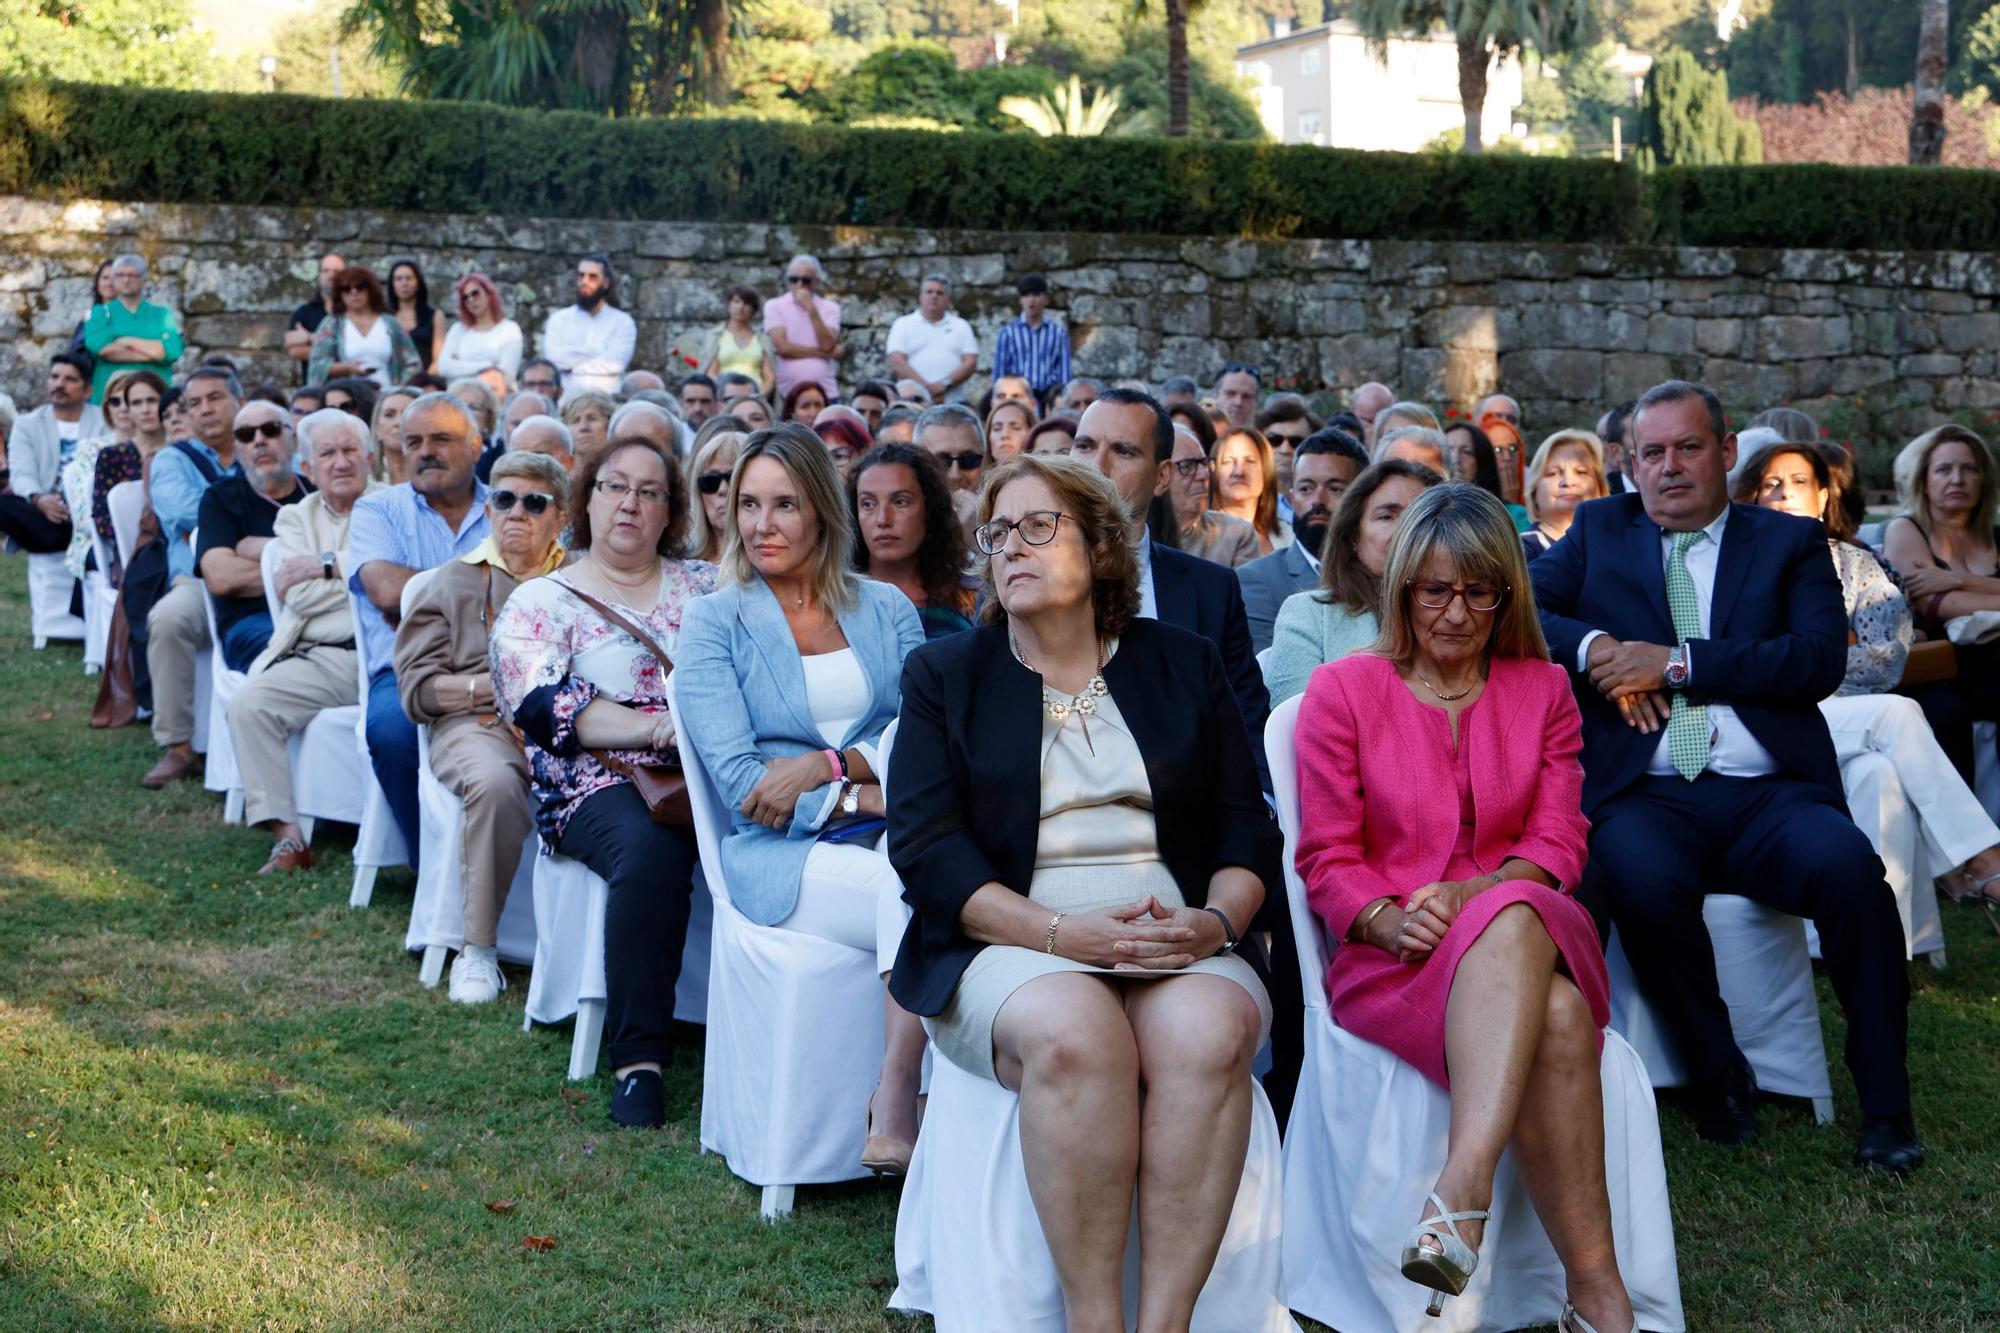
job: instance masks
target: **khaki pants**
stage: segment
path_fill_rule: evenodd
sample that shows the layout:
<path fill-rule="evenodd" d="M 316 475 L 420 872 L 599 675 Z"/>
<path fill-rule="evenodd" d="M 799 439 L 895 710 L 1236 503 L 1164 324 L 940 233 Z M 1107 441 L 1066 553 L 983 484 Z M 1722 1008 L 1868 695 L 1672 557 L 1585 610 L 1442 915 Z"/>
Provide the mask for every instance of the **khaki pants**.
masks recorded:
<path fill-rule="evenodd" d="M 531 770 L 505 724 L 485 725 L 472 714 L 455 714 L 431 725 L 429 751 L 431 770 L 445 788 L 462 799 L 465 807 L 460 849 L 465 943 L 490 947 L 496 944 L 496 928 L 512 881 L 518 869 L 524 843 L 533 826 L 534 803 L 529 788 Z"/>
<path fill-rule="evenodd" d="M 245 822 L 253 826 L 269 821 L 295 822 L 297 817 L 288 750 L 289 737 L 304 730 L 322 709 L 358 703 L 358 668 L 354 649 L 319 646 L 275 663 L 247 681 L 230 702 L 228 722 L 243 782 Z"/>
<path fill-rule="evenodd" d="M 153 702 L 152 733 L 156 743 L 163 747 L 190 742 L 194 737 L 195 677 L 197 659 L 211 649 L 200 579 L 196 576 L 175 577 L 171 590 L 157 601 L 147 616 L 148 640 L 146 657 L 152 685 Z"/>

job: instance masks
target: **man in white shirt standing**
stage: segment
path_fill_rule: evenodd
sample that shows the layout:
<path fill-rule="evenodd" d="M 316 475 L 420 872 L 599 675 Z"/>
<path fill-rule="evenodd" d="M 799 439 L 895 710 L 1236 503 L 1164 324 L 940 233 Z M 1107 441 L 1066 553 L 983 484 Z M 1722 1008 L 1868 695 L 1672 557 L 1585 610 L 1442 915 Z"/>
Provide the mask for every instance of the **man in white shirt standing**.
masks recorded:
<path fill-rule="evenodd" d="M 892 325 L 886 345 L 894 377 L 919 380 L 938 402 L 957 398 L 975 368 L 979 342 L 967 321 L 951 311 L 951 285 L 949 279 L 933 273 L 922 280 L 918 309 L 897 319 Z"/>
<path fill-rule="evenodd" d="M 592 253 L 579 259 L 576 274 L 576 303 L 551 313 L 542 333 L 541 353 L 563 372 L 563 397 L 588 388 L 616 395 L 635 351 L 637 333 L 635 321 L 617 305 L 616 276 L 607 256 Z"/>

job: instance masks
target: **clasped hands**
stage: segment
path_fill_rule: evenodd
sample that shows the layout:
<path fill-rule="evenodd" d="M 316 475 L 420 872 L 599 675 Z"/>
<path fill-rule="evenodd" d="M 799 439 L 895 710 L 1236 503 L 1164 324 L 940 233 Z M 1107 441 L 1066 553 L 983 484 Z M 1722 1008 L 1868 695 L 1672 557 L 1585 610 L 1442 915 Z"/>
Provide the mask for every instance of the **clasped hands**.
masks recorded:
<path fill-rule="evenodd" d="M 1190 907 L 1169 908 L 1151 894 L 1141 900 L 1086 912 L 1063 915 L 1055 933 L 1054 952 L 1075 962 L 1120 971 L 1179 970 L 1216 953 L 1228 939 L 1222 923 L 1208 910 Z"/>
<path fill-rule="evenodd" d="M 1406 963 L 1420 962 L 1429 957 L 1442 942 L 1449 927 L 1477 893 L 1493 885 L 1492 876 L 1481 876 L 1472 880 L 1432 882 L 1414 891 L 1399 910 L 1392 905 L 1378 911 L 1367 927 L 1368 941 Z"/>
<path fill-rule="evenodd" d="M 1665 673 L 1671 649 L 1666 646 L 1638 641 L 1622 642 L 1602 634 L 1590 643 L 1586 667 L 1592 684 L 1619 709 L 1627 724 L 1648 735 L 1664 728 L 1672 711 L 1666 690 Z"/>

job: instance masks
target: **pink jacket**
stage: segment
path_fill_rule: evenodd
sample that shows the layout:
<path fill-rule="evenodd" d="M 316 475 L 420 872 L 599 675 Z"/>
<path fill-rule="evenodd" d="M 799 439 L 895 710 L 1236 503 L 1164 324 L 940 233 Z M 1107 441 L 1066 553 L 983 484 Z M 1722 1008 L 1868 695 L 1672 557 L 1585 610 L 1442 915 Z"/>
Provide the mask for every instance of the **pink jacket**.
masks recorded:
<path fill-rule="evenodd" d="M 1295 861 L 1313 909 L 1340 940 L 1361 908 L 1384 896 L 1400 901 L 1425 884 L 1443 879 L 1459 834 L 1460 817 L 1448 722 L 1442 711 L 1418 703 L 1387 659 L 1359 652 L 1314 671 L 1298 716 L 1295 742 L 1301 798 L 1301 825 Z M 1461 743 L 1467 745 L 1475 810 L 1475 860 L 1482 867 L 1497 867 L 1509 857 L 1522 857 L 1552 874 L 1567 893 L 1573 891 L 1585 858 L 1589 821 L 1581 814 L 1581 721 L 1565 670 L 1553 663 L 1522 658 L 1495 658 L 1483 696 L 1461 721 Z"/>

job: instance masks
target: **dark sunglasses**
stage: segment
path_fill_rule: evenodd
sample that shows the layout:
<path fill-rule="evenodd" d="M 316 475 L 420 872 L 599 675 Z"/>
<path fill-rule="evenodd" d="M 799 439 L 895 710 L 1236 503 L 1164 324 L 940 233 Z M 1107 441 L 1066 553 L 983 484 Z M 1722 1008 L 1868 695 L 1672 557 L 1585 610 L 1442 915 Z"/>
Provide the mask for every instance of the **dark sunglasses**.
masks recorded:
<path fill-rule="evenodd" d="M 727 471 L 710 471 L 702 473 L 697 480 L 697 488 L 702 495 L 713 495 L 723 490 L 729 482 L 731 473 Z"/>
<path fill-rule="evenodd" d="M 285 433 L 287 426 L 281 423 L 267 421 L 254 426 L 236 427 L 232 434 L 239 444 L 249 444 L 259 435 L 270 440 L 278 439 Z"/>
<path fill-rule="evenodd" d="M 984 458 L 982 453 L 974 451 L 966 451 L 957 453 L 935 453 L 931 456 L 937 459 L 941 466 L 955 467 L 964 472 L 976 471 L 982 466 Z"/>
<path fill-rule="evenodd" d="M 520 494 L 508 489 L 497 488 L 489 491 L 489 501 L 496 512 L 504 514 L 510 512 L 517 502 L 529 517 L 540 517 L 548 511 L 554 502 L 553 496 L 543 493 Z"/>
<path fill-rule="evenodd" d="M 788 275 L 786 279 L 788 285 L 797 285 L 812 286 L 815 280 L 811 275 Z"/>

